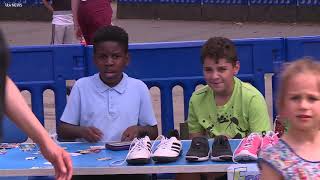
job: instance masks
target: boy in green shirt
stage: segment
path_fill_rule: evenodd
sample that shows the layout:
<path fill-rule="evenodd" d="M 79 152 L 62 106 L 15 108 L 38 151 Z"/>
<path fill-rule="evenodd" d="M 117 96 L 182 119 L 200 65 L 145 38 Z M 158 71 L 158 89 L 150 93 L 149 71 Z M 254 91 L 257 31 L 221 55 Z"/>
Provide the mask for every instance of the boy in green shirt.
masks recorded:
<path fill-rule="evenodd" d="M 201 57 L 201 61 L 203 65 L 203 72 L 207 85 L 200 89 L 194 92 L 190 100 L 189 107 L 188 123 L 189 129 L 189 134 L 190 138 L 198 136 L 208 136 L 212 138 L 219 135 L 225 135 L 230 138 L 234 138 L 241 139 L 253 132 L 266 132 L 271 130 L 269 117 L 266 103 L 264 98 L 260 92 L 254 87 L 251 84 L 243 82 L 235 76 L 238 72 L 240 68 L 240 64 L 237 57 L 236 48 L 230 39 L 219 37 L 215 37 L 210 39 L 202 46 Z"/>
<path fill-rule="evenodd" d="M 201 53 L 201 61 L 203 65 L 203 73 L 207 85 L 194 92 L 189 103 L 188 125 L 189 129 L 189 138 L 201 136 L 207 136 L 211 138 L 220 135 L 224 135 L 230 138 L 234 138 L 241 139 L 253 132 L 257 132 L 261 133 L 271 130 L 269 117 L 266 103 L 261 93 L 254 87 L 251 84 L 243 82 L 235 76 L 238 72 L 240 68 L 240 64 L 237 57 L 236 48 L 232 41 L 226 38 L 220 37 L 212 37 L 203 45 Z M 176 179 L 181 180 L 191 179 L 196 180 L 200 179 L 200 173 L 177 174 Z M 201 175 L 208 179 L 226 179 L 226 173 L 210 173 Z"/>

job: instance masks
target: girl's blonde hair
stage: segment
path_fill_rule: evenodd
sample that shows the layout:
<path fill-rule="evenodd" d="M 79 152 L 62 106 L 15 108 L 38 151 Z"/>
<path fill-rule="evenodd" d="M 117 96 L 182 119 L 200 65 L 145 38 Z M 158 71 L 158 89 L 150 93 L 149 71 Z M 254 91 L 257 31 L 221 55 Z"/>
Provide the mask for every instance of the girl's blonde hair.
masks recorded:
<path fill-rule="evenodd" d="M 282 71 L 278 85 L 279 85 L 277 100 L 277 108 L 280 115 L 282 111 L 282 107 L 284 107 L 284 102 L 285 96 L 287 91 L 288 83 L 292 78 L 299 74 L 306 73 L 311 73 L 320 78 L 320 63 L 312 58 L 310 57 L 305 57 L 301 59 L 299 59 L 291 63 L 284 64 L 283 71 Z M 319 90 L 320 92 L 320 79 L 318 79 Z M 300 82 L 303 83 L 305 82 Z"/>

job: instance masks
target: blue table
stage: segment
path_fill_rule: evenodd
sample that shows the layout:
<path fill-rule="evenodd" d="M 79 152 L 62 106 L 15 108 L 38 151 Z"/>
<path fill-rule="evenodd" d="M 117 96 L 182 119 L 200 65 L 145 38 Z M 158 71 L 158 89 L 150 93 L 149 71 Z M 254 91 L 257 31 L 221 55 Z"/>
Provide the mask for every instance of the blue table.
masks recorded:
<path fill-rule="evenodd" d="M 75 175 L 91 175 L 114 174 L 146 174 L 169 173 L 182 173 L 205 172 L 226 172 L 229 166 L 236 163 L 230 162 L 214 162 L 210 160 L 203 162 L 189 162 L 185 160 L 185 156 L 190 146 L 190 140 L 183 141 L 183 154 L 179 160 L 175 162 L 162 164 L 156 163 L 152 161 L 149 164 L 136 166 L 128 165 L 124 160 L 128 151 L 118 151 L 102 150 L 98 153 L 94 153 L 77 156 L 72 157 Z M 40 154 L 36 154 L 37 150 L 31 151 L 23 151 L 18 148 L 9 149 L 6 154 L 0 156 L 0 176 L 41 176 L 54 175 L 53 167 Z M 94 144 L 90 143 L 60 143 L 61 146 L 66 148 L 67 152 L 75 152 L 78 150 L 88 149 L 92 146 L 105 145 L 101 143 Z M 236 148 L 240 141 L 241 140 L 230 140 L 230 143 L 233 150 Z M 102 157 L 111 157 L 111 160 L 101 161 L 96 160 Z M 26 158 L 31 156 L 38 157 L 33 160 L 26 160 Z M 210 139 L 210 148 L 212 143 Z M 119 163 L 123 160 L 122 164 Z"/>

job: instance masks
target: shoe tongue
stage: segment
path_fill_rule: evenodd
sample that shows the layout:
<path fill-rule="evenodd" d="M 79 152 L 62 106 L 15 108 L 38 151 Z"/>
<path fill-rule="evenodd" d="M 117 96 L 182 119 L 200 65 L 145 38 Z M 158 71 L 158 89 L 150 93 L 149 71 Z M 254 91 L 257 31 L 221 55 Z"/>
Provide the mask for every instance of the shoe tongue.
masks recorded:
<path fill-rule="evenodd" d="M 275 134 L 273 131 L 268 131 L 266 134 L 266 135 L 271 137 L 272 136 Z"/>
<path fill-rule="evenodd" d="M 143 139 L 143 141 L 150 141 L 150 138 L 147 136 L 144 137 L 140 139 Z"/>
<path fill-rule="evenodd" d="M 203 144 L 204 145 L 208 144 L 208 139 L 204 137 L 195 137 L 192 139 L 192 143 L 196 146 L 202 145 Z"/>
<path fill-rule="evenodd" d="M 227 139 L 229 139 L 227 137 L 223 135 L 218 135 L 220 136 L 216 136 L 215 139 L 217 142 L 217 143 L 221 144 L 225 144 Z"/>
<path fill-rule="evenodd" d="M 248 137 L 260 136 L 260 134 L 255 132 L 253 133 L 251 133 Z"/>
<path fill-rule="evenodd" d="M 134 143 L 138 142 L 138 138 L 134 138 L 131 143 L 132 144 L 136 144 Z"/>
<path fill-rule="evenodd" d="M 174 141 L 179 140 L 175 137 L 170 137 L 169 140 L 173 140 Z"/>
<path fill-rule="evenodd" d="M 262 133 L 262 137 L 268 136 L 271 137 L 275 134 L 273 131 L 266 131 L 268 132 L 263 131 Z"/>

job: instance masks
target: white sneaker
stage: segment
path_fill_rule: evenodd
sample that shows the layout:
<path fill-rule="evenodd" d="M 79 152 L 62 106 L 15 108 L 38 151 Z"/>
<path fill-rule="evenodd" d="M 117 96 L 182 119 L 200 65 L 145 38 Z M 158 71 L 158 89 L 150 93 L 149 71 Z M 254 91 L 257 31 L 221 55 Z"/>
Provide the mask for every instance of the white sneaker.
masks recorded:
<path fill-rule="evenodd" d="M 149 163 L 151 155 L 151 142 L 149 137 L 147 136 L 146 136 L 142 138 L 135 138 L 132 142 L 130 146 L 128 154 L 126 158 L 127 163 L 130 164 L 145 164 Z"/>
<path fill-rule="evenodd" d="M 177 160 L 182 153 L 182 144 L 180 140 L 179 140 L 175 137 L 170 137 L 169 139 L 161 135 L 156 139 L 160 139 L 160 141 L 159 143 L 152 154 L 152 159 L 157 162 L 172 162 Z M 154 144 L 156 142 L 155 140 Z"/>

